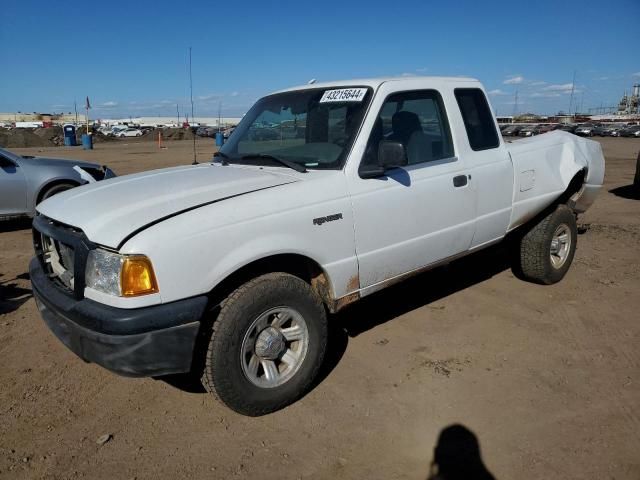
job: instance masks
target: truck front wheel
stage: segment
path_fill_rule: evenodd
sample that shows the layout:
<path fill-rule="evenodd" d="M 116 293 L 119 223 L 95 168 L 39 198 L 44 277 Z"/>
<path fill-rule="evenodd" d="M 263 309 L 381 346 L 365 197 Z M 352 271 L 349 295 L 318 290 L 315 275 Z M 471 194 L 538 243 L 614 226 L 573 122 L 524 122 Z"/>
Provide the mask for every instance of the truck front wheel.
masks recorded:
<path fill-rule="evenodd" d="M 560 205 L 541 220 L 521 238 L 519 252 L 521 273 L 527 279 L 534 282 L 548 285 L 559 282 L 566 274 L 572 262 L 575 252 L 577 240 L 577 228 L 576 219 L 572 211 L 565 205 Z"/>
<path fill-rule="evenodd" d="M 214 322 L 212 335 L 207 349 L 203 384 L 217 399 L 238 413 L 251 416 L 259 416 L 281 409 L 297 400 L 308 391 L 322 364 L 327 343 L 327 321 L 325 309 L 319 297 L 306 282 L 299 278 L 285 273 L 270 273 L 256 278 L 239 287 L 222 302 L 219 314 Z"/>

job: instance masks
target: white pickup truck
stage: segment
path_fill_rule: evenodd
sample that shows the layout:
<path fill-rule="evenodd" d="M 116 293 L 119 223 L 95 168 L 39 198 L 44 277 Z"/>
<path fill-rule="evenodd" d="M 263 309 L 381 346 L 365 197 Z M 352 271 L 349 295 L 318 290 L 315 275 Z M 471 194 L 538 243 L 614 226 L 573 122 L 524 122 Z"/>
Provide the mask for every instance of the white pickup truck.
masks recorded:
<path fill-rule="evenodd" d="M 36 254 L 29 267 L 34 295 L 46 324 L 79 357 L 126 376 L 153 376 L 192 371 L 201 364 L 203 383 L 224 404 L 245 415 L 263 415 L 292 403 L 309 389 L 323 360 L 327 342 L 327 312 L 335 312 L 346 305 L 416 273 L 495 244 L 508 236 L 519 243 L 519 268 L 524 278 L 549 285 L 562 279 L 571 264 L 576 246 L 576 216 L 590 207 L 603 182 L 604 160 L 599 143 L 559 131 L 506 145 L 501 138 L 481 83 L 469 78 L 407 77 L 357 80 L 308 85 L 267 95 L 255 104 L 210 163 L 165 169 L 110 179 L 62 193 L 38 205 L 32 229 Z"/>

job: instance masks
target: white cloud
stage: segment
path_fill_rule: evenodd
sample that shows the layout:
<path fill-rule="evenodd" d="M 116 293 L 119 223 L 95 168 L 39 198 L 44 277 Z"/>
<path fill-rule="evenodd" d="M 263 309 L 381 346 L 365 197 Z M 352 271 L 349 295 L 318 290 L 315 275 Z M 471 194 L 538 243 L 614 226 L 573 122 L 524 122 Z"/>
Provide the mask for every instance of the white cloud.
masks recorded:
<path fill-rule="evenodd" d="M 417 68 L 416 71 L 420 73 L 424 73 L 428 71 L 428 68 L 426 67 L 420 67 L 422 68 Z"/>
<path fill-rule="evenodd" d="M 507 92 L 505 92 L 499 89 L 496 89 L 486 92 L 490 95 L 498 96 L 501 95 L 507 95 Z"/>
<path fill-rule="evenodd" d="M 631 74 L 633 75 L 631 76 L 636 77 L 640 77 L 640 72 L 636 72 Z"/>
<path fill-rule="evenodd" d="M 106 101 L 108 102 L 104 102 L 98 105 L 98 107 L 108 108 L 112 108 L 118 106 L 118 103 L 114 101 Z"/>
<path fill-rule="evenodd" d="M 575 87 L 573 83 L 568 83 L 564 84 L 553 84 L 543 88 L 544 91 L 553 92 L 570 93 L 573 89 L 575 92 Z"/>
<path fill-rule="evenodd" d="M 239 94 L 239 92 L 237 91 L 235 91 L 231 93 L 230 96 L 233 97 L 237 97 Z"/>
<path fill-rule="evenodd" d="M 520 75 L 513 75 L 504 80 L 503 84 L 507 85 L 511 85 L 520 84 L 524 82 L 524 77 Z"/>
<path fill-rule="evenodd" d="M 547 85 L 547 82 L 543 81 L 534 81 L 529 84 L 532 86 L 542 86 Z"/>
<path fill-rule="evenodd" d="M 218 94 L 210 94 L 206 95 L 198 96 L 197 98 L 202 101 L 215 100 L 219 99 L 222 96 Z"/>
<path fill-rule="evenodd" d="M 401 72 L 401 76 L 406 77 L 410 77 L 415 75 L 412 73 L 407 72 L 403 72 L 402 74 Z"/>
<path fill-rule="evenodd" d="M 606 76 L 604 76 L 596 78 L 596 80 L 600 81 L 604 81 L 609 80 L 610 77 Z"/>
<path fill-rule="evenodd" d="M 562 94 L 551 92 L 546 93 L 540 92 L 535 92 L 537 93 L 532 93 L 530 96 L 533 98 L 554 98 L 562 96 L 560 95 Z"/>

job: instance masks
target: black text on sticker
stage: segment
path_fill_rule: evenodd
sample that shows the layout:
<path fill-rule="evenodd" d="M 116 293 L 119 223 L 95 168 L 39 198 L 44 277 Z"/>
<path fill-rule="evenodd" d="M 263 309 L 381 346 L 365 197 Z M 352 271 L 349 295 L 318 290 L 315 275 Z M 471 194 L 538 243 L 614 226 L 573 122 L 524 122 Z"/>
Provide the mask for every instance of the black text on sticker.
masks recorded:
<path fill-rule="evenodd" d="M 366 88 L 349 88 L 347 89 L 341 89 L 331 90 L 325 91 L 323 95 L 320 100 L 320 103 L 335 102 L 359 102 L 363 100 L 366 94 L 367 90 Z"/>

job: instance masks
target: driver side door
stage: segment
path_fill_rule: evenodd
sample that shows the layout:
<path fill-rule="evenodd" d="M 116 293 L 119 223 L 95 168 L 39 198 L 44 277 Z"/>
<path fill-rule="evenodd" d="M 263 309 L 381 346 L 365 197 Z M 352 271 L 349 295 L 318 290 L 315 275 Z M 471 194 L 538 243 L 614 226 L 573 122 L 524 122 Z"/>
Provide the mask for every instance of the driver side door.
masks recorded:
<path fill-rule="evenodd" d="M 452 98 L 444 97 L 435 88 L 389 93 L 378 112 L 361 162 L 376 162 L 379 141 L 388 140 L 402 143 L 407 154 L 408 165 L 401 168 L 393 168 L 378 178 L 361 178 L 358 174 L 350 177 L 350 190 L 354 214 L 356 246 L 359 265 L 360 285 L 365 295 L 383 287 L 386 282 L 456 255 L 469 249 L 474 234 L 475 216 L 474 194 L 468 166 L 456 155 L 445 105 L 451 106 Z"/>
<path fill-rule="evenodd" d="M 23 171 L 17 162 L 0 153 L 0 216 L 5 216 L 20 215 L 26 213 L 27 199 L 27 186 Z"/>

